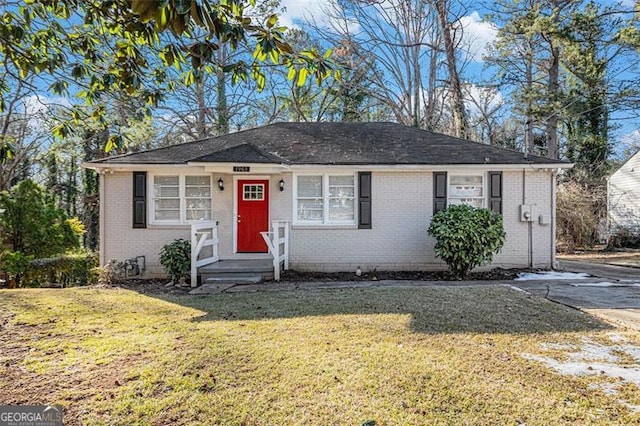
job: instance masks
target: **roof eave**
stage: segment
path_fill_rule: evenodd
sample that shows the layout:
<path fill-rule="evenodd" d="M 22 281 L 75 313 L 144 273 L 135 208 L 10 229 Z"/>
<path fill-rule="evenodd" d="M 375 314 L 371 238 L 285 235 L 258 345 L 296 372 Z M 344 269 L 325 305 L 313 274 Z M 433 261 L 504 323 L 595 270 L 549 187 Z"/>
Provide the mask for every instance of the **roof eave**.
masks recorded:
<path fill-rule="evenodd" d="M 132 171 L 144 169 L 157 169 L 191 167 L 200 167 L 210 172 L 233 173 L 233 166 L 250 166 L 256 171 L 261 171 L 274 173 L 288 171 L 304 170 L 330 167 L 334 168 L 368 170 L 394 170 L 398 171 L 439 170 L 463 168 L 467 169 L 484 170 L 563 170 L 572 168 L 574 163 L 536 163 L 502 164 L 495 163 L 489 164 L 454 164 L 450 163 L 444 164 L 382 164 L 360 163 L 339 164 L 331 163 L 311 163 L 297 164 L 267 163 L 227 162 L 214 163 L 210 162 L 164 163 L 101 163 L 83 162 L 80 166 L 100 172 L 113 171 Z"/>

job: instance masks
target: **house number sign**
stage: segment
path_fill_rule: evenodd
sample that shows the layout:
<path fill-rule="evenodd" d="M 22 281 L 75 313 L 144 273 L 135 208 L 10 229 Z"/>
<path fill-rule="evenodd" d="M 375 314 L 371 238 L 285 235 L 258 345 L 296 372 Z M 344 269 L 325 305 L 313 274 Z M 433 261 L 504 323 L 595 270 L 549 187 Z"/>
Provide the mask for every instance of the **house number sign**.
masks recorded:
<path fill-rule="evenodd" d="M 233 168 L 233 172 L 250 172 L 250 167 L 246 166 L 234 166 Z"/>

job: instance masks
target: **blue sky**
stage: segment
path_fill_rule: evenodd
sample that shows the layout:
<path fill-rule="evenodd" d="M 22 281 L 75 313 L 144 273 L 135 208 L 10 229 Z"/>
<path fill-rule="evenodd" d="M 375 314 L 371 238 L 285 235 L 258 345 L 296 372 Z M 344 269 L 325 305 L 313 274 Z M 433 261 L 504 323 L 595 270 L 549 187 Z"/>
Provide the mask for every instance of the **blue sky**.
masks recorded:
<path fill-rule="evenodd" d="M 465 70 L 464 78 L 477 84 L 490 79 L 492 71 L 485 69 L 482 57 L 486 50 L 486 46 L 494 40 L 497 30 L 492 24 L 484 21 L 487 11 L 493 3 L 489 2 L 468 2 L 474 6 L 465 9 L 465 14 L 460 20 L 465 29 L 464 33 L 466 41 L 469 46 L 470 64 Z M 296 27 L 303 26 L 306 18 L 314 18 L 321 24 L 326 24 L 326 14 L 323 12 L 330 0 L 282 0 L 281 4 L 285 9 L 280 18 L 280 23 L 290 27 Z M 616 127 L 612 134 L 613 139 L 619 147 L 617 151 L 622 151 L 628 144 L 640 141 L 640 120 L 615 111 L 612 116 L 612 124 Z M 41 104 L 51 102 L 67 105 L 69 100 L 44 94 L 28 101 L 29 111 L 36 111 L 46 107 Z M 632 10 L 634 4 L 634 0 L 625 0 L 621 2 L 602 0 L 598 3 L 605 5 L 620 3 Z"/>
<path fill-rule="evenodd" d="M 493 5 L 492 1 L 479 2 L 468 2 L 461 0 L 465 3 L 472 6 L 465 8 L 465 14 L 460 20 L 464 28 L 466 42 L 470 48 L 469 54 L 471 61 L 464 71 L 464 77 L 467 81 L 478 82 L 486 81 L 490 79 L 494 71 L 486 69 L 482 60 L 483 55 L 486 51 L 486 46 L 494 40 L 498 29 L 484 19 Z M 304 27 L 305 20 L 312 18 L 321 24 L 328 24 L 324 11 L 330 0 L 282 0 L 281 4 L 285 9 L 280 18 L 281 23 L 290 27 Z M 613 127 L 612 136 L 620 154 L 628 145 L 640 142 L 640 120 L 629 114 L 614 111 L 611 118 Z M 634 8 L 635 0 L 614 1 L 608 0 L 600 0 L 596 3 L 607 6 L 619 4 L 630 11 Z M 638 75 L 630 75 L 627 77 L 636 78 Z"/>

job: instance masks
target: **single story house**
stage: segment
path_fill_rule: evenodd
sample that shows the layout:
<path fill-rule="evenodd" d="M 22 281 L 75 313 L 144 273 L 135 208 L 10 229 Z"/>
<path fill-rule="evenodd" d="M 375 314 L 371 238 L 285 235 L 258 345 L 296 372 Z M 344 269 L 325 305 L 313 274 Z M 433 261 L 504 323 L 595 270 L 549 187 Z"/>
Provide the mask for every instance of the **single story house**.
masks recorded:
<path fill-rule="evenodd" d="M 163 275 L 158 258 L 162 246 L 178 238 L 191 239 L 196 261 L 207 245 L 211 251 L 197 265 L 228 259 L 279 259 L 273 263 L 304 271 L 405 270 L 447 269 L 434 255 L 434 239 L 426 234 L 433 213 L 452 204 L 468 204 L 502 212 L 507 239 L 491 267 L 553 267 L 555 263 L 555 204 L 556 174 L 572 165 L 567 162 L 539 157 L 389 122 L 353 123 L 291 123 L 285 122 L 192 142 L 97 160 L 84 164 L 100 173 L 100 263 L 146 256 L 146 277 Z"/>
<path fill-rule="evenodd" d="M 609 233 L 614 233 L 619 230 L 623 230 L 640 231 L 640 150 L 633 155 L 624 163 L 608 178 L 607 195 L 608 229 Z"/>

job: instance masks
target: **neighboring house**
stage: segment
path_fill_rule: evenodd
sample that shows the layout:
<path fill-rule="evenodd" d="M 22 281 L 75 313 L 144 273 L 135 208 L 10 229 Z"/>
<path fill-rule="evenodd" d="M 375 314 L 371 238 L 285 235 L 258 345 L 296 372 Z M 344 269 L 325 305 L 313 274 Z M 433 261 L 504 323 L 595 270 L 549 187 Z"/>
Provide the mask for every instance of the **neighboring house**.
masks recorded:
<path fill-rule="evenodd" d="M 608 178 L 607 199 L 608 223 L 608 229 L 610 233 L 614 233 L 618 230 L 625 229 L 635 231 L 640 231 L 640 150 L 633 155 Z"/>
<path fill-rule="evenodd" d="M 447 268 L 434 255 L 434 240 L 426 234 L 433 213 L 451 204 L 470 204 L 477 207 L 486 207 L 503 214 L 507 238 L 504 246 L 493 262 L 494 267 L 553 267 L 555 260 L 555 193 L 557 173 L 572 164 L 469 141 L 393 123 L 279 123 L 218 137 L 94 161 L 83 165 L 100 172 L 100 262 L 146 256 L 148 276 L 162 275 L 158 257 L 162 246 L 178 238 L 198 240 L 195 233 L 209 226 L 217 252 L 210 260 L 270 258 L 267 245 L 261 234 L 275 224 L 288 245 L 288 261 L 292 269 L 312 271 L 399 270 L 422 270 Z"/>

